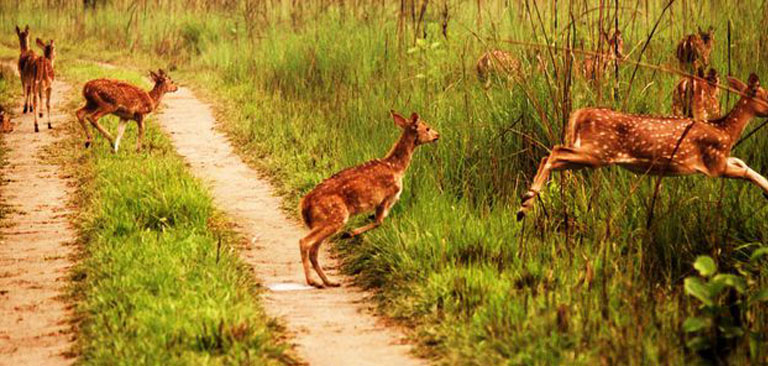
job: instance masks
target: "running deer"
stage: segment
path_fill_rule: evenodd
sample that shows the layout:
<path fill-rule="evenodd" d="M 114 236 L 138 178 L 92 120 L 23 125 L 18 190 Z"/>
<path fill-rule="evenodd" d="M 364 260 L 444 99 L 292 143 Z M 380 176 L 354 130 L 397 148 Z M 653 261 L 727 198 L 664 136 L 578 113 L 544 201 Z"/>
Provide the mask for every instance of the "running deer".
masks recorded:
<path fill-rule="evenodd" d="M 485 53 L 479 58 L 476 64 L 476 69 L 479 81 L 483 84 L 486 89 L 491 86 L 492 78 L 493 76 L 500 77 L 504 76 L 508 78 L 521 71 L 521 65 L 519 60 L 509 52 L 501 50 L 494 50 Z"/>
<path fill-rule="evenodd" d="M 728 114 L 720 118 L 707 121 L 699 121 L 689 118 L 644 116 L 632 115 L 601 108 L 586 108 L 577 110 L 571 114 L 567 127 L 566 145 L 556 145 L 548 157 L 543 158 L 530 188 L 523 198 L 517 217 L 520 221 L 532 206 L 542 187 L 547 181 L 551 171 L 587 168 L 597 168 L 610 165 L 618 165 L 636 173 L 670 176 L 701 174 L 711 177 L 722 177 L 748 180 L 759 186 L 768 198 L 768 180 L 747 166 L 742 160 L 730 156 L 731 150 L 747 125 L 755 117 L 768 117 L 768 92 L 760 87 L 759 78 L 751 73 L 747 85 L 734 78 L 728 77 L 730 85 L 742 93 L 742 97 Z"/>
<path fill-rule="evenodd" d="M 320 288 L 327 286 L 335 287 L 340 285 L 328 279 L 318 262 L 318 253 L 320 245 L 329 237 L 342 230 L 351 216 L 375 210 L 375 221 L 352 231 L 344 237 L 354 237 L 379 226 L 387 216 L 391 208 L 398 200 L 403 188 L 403 177 L 410 164 L 413 153 L 417 146 L 438 141 L 439 133 L 429 127 L 415 112 L 409 120 L 391 110 L 395 124 L 404 131 L 384 159 L 376 159 L 341 171 L 319 184 L 300 201 L 300 209 L 303 220 L 311 231 L 299 241 L 303 268 L 307 284 Z M 311 278 L 309 261 L 322 280 L 322 284 L 316 282 Z"/>
<path fill-rule="evenodd" d="M 711 26 L 706 32 L 698 28 L 698 33 L 691 34 L 684 37 L 678 44 L 676 54 L 678 61 L 684 66 L 691 65 L 693 70 L 697 70 L 701 67 L 708 67 L 710 62 L 709 58 L 714 46 L 714 30 Z"/>
<path fill-rule="evenodd" d="M 676 116 L 689 117 L 698 120 L 706 120 L 720 117 L 721 113 L 720 107 L 719 96 L 720 92 L 719 85 L 720 80 L 716 70 L 711 68 L 705 78 L 703 73 L 703 69 L 699 68 L 698 78 L 688 77 L 682 78 L 677 85 L 673 93 L 672 106 L 672 114 Z"/>
<path fill-rule="evenodd" d="M 55 55 L 54 40 L 50 40 L 47 44 L 37 37 L 36 42 L 43 49 L 44 53 L 42 57 L 37 57 L 30 66 L 34 75 L 32 88 L 33 100 L 34 126 L 35 132 L 39 132 L 38 125 L 38 114 L 42 119 L 43 115 L 42 111 L 38 106 L 38 99 L 42 104 L 43 98 L 43 93 L 45 93 L 47 111 L 48 115 L 48 129 L 52 128 L 50 116 L 50 102 L 52 90 L 52 85 L 54 78 L 54 63 Z M 37 114 L 34 113 L 37 110 Z"/>
<path fill-rule="evenodd" d="M 27 113 L 28 111 L 32 111 L 32 104 L 30 98 L 32 95 L 32 89 L 34 81 L 34 71 L 31 66 L 37 57 L 35 53 L 30 47 L 30 30 L 28 24 L 22 32 L 17 25 L 15 29 L 19 40 L 20 52 L 18 63 L 18 71 L 20 76 L 24 99 L 24 104 L 23 113 Z"/>
<path fill-rule="evenodd" d="M 167 93 L 177 91 L 178 88 L 164 70 L 159 69 L 157 73 L 150 71 L 150 75 L 154 83 L 153 89 L 147 92 L 138 87 L 121 81 L 109 79 L 97 79 L 87 82 L 83 89 L 83 95 L 87 103 L 75 113 L 87 137 L 85 144 L 86 149 L 90 146 L 92 141 L 92 136 L 86 125 L 86 118 L 110 143 L 114 152 L 118 151 L 119 145 L 129 120 L 137 121 L 138 127 L 137 151 L 141 151 L 144 132 L 144 119 L 146 115 L 152 112 L 159 106 L 163 96 Z M 112 114 L 120 118 L 116 140 L 99 124 L 98 120 L 107 114 Z"/>

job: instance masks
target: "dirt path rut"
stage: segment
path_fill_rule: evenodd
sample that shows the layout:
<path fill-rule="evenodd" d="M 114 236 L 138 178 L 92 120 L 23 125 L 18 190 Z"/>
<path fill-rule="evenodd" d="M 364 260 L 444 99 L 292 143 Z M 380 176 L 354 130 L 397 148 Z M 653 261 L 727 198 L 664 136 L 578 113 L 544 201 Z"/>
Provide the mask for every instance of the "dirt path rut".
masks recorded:
<path fill-rule="evenodd" d="M 383 324 L 372 315 L 363 300 L 365 294 L 345 281 L 343 288 L 319 290 L 305 287 L 297 242 L 306 230 L 280 212 L 280 199 L 274 196 L 270 185 L 235 154 L 225 136 L 214 129 L 215 120 L 210 107 L 197 99 L 188 88 L 180 88 L 178 92 L 165 96 L 166 107 L 159 117 L 161 125 L 168 131 L 177 150 L 191 166 L 194 173 L 210 185 L 217 206 L 223 209 L 238 223 L 239 229 L 253 239 L 251 246 L 242 253 L 246 261 L 252 265 L 258 277 L 270 289 L 264 298 L 268 314 L 285 320 L 289 329 L 295 336 L 294 341 L 302 358 L 312 366 L 417 365 L 425 363 L 409 355 L 410 347 L 402 342 L 402 335 Z M 320 261 L 327 266 L 337 266 L 327 255 Z M 339 279 L 339 274 L 334 270 L 331 275 Z"/>
<path fill-rule="evenodd" d="M 14 120 L 17 129 L 4 136 L 8 165 L 2 170 L 7 183 L 0 186 L 0 200 L 12 210 L 0 224 L 0 365 L 33 365 L 38 366 L 71 364 L 74 360 L 63 355 L 71 346 L 71 336 L 67 322 L 71 315 L 66 304 L 59 298 L 64 294 L 67 274 L 72 264 L 70 258 L 76 248 L 72 245 L 77 235 L 67 219 L 72 210 L 68 205 L 72 183 L 62 176 L 59 167 L 53 162 L 47 149 L 63 135 L 62 123 L 67 123 L 67 114 L 59 108 L 70 86 L 61 82 L 53 82 L 52 119 L 54 130 L 49 130 L 46 123 L 40 123 L 40 133 L 34 133 L 33 116 L 30 112 Z M 47 117 L 39 122 L 47 122 Z"/>

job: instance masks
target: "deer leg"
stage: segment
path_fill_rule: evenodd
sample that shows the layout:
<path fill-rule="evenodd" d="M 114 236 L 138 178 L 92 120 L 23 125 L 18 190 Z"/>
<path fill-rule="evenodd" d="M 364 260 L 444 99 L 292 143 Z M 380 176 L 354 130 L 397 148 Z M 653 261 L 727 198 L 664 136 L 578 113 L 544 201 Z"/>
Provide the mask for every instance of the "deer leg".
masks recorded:
<path fill-rule="evenodd" d="M 114 144 L 114 140 L 110 133 L 99 124 L 98 121 L 101 117 L 107 114 L 107 112 L 101 111 L 97 111 L 89 116 L 88 117 L 91 124 L 106 138 L 107 138 L 111 146 L 115 145 Z"/>
<path fill-rule="evenodd" d="M 85 133 L 86 137 L 85 147 L 88 148 L 92 141 L 92 135 L 88 129 L 85 120 L 88 113 L 87 105 L 77 110 L 76 115 L 81 126 Z"/>
<path fill-rule="evenodd" d="M 120 118 L 120 119 L 117 130 L 117 134 L 116 139 L 114 145 L 114 152 L 117 153 L 119 146 L 121 140 L 126 129 L 128 121 L 124 118 Z"/>
<path fill-rule="evenodd" d="M 341 237 L 346 238 L 352 238 L 368 231 L 376 228 L 380 226 L 385 218 L 387 217 L 390 210 L 396 200 L 391 200 L 387 199 L 381 204 L 377 207 L 374 222 L 355 229 L 348 233 L 346 233 Z"/>
<path fill-rule="evenodd" d="M 38 108 L 38 98 L 39 94 L 37 90 L 36 89 L 38 88 L 33 88 L 32 93 L 33 107 L 34 123 L 34 130 L 36 133 L 39 132 L 38 123 L 38 116 L 34 111 L 39 109 Z"/>
<path fill-rule="evenodd" d="M 338 225 L 320 226 L 315 228 L 307 235 L 299 241 L 301 254 L 302 263 L 307 284 L 318 288 L 322 288 L 329 284 L 333 286 L 333 282 L 329 281 L 319 265 L 317 258 L 317 254 L 319 247 L 325 239 L 332 235 L 343 227 L 343 223 Z M 310 260 L 315 270 L 323 281 L 323 284 L 317 283 L 311 278 L 310 269 Z"/>
<path fill-rule="evenodd" d="M 51 99 L 52 89 L 53 88 L 49 87 L 46 90 L 46 104 L 48 116 L 48 129 L 52 129 L 51 120 L 51 116 L 50 112 L 51 108 Z"/>
<path fill-rule="evenodd" d="M 137 152 L 141 152 L 142 148 L 142 141 L 144 136 L 145 130 L 145 126 L 143 121 L 143 117 L 139 117 L 137 120 L 138 125 L 137 144 Z"/>
<path fill-rule="evenodd" d="M 757 185 L 762 189 L 765 197 L 768 198 L 768 179 L 767 179 L 749 167 L 746 163 L 739 159 L 731 157 L 727 159 L 725 171 L 723 173 L 722 177 L 730 178 L 748 180 Z"/>
<path fill-rule="evenodd" d="M 528 191 L 524 194 L 521 200 L 521 206 L 517 213 L 517 217 L 518 221 L 522 219 L 534 204 L 534 200 L 538 195 L 542 187 L 549 178 L 551 171 L 570 170 L 585 168 L 589 167 L 594 168 L 604 165 L 598 158 L 592 155 L 585 148 L 567 147 L 558 144 L 552 150 L 549 156 L 543 159 L 540 164 L 539 168 L 532 184 Z"/>
<path fill-rule="evenodd" d="M 37 110 L 39 118 L 43 118 L 44 115 L 42 110 L 43 98 L 43 91 L 44 91 L 40 84 L 36 87 L 38 99 L 36 99 L 36 103 L 35 108 Z M 38 105 L 37 103 L 39 99 L 39 109 L 38 110 Z"/>
<path fill-rule="evenodd" d="M 21 81 L 23 91 L 24 101 L 23 113 L 26 114 L 28 111 L 28 89 L 26 84 L 24 81 L 23 77 L 22 76 Z"/>

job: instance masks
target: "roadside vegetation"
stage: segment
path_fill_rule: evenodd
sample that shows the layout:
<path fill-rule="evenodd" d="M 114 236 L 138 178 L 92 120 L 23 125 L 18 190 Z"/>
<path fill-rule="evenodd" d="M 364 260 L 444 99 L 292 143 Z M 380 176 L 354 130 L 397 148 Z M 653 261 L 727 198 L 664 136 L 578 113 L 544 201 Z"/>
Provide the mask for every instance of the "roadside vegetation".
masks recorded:
<path fill-rule="evenodd" d="M 554 175 L 535 211 L 519 224 L 513 215 L 546 149 L 561 141 L 568 114 L 577 107 L 604 105 L 634 113 L 669 114 L 672 90 L 679 76 L 629 63 L 610 68 L 593 83 L 580 74 L 580 54 L 572 66 L 567 51 L 538 49 L 547 67 L 537 72 L 537 49 L 501 41 L 506 39 L 597 50 L 597 29 L 621 29 L 630 59 L 677 68 L 674 48 L 682 36 L 712 25 L 717 30 L 712 62 L 722 76 L 730 73 L 744 80 L 754 71 L 768 83 L 767 7 L 760 1 L 691 1 L 626 3 L 588 2 L 475 1 L 388 2 L 268 1 L 175 1 L 141 2 L 114 0 L 85 11 L 79 3 L 32 11 L 49 3 L 40 1 L 0 5 L 2 29 L 29 23 L 34 32 L 56 38 L 60 55 L 168 69 L 177 79 L 194 85 L 216 103 L 225 129 L 246 159 L 267 172 L 285 196 L 287 208 L 294 211 L 299 198 L 322 179 L 344 167 L 384 155 L 398 135 L 387 111 L 417 112 L 441 133 L 441 141 L 418 153 L 406 178 L 404 193 L 385 224 L 356 241 L 337 241 L 346 269 L 363 287 L 374 289 L 382 312 L 409 325 L 422 352 L 445 364 L 584 364 L 684 364 L 702 361 L 759 364 L 768 361 L 768 309 L 762 295 L 768 285 L 768 261 L 757 252 L 768 243 L 768 203 L 757 188 L 745 182 L 708 179 L 702 176 L 664 179 L 634 175 L 616 168 Z M 153 259 L 154 251 L 194 242 L 208 264 L 216 240 L 203 226 L 212 209 L 193 184 L 176 183 L 185 173 L 156 130 L 150 129 L 151 158 L 172 160 L 155 168 L 129 153 L 110 156 L 103 145 L 86 164 L 94 182 L 91 195 L 109 203 L 121 191 L 120 208 L 102 204 L 85 223 L 86 233 L 114 253 L 115 232 L 138 243 L 161 234 L 163 245 L 130 246 L 130 254 Z M 483 51 L 500 47 L 518 54 L 525 71 L 511 83 L 501 80 L 486 91 L 476 79 L 474 63 Z M 757 171 L 768 175 L 768 139 L 761 129 L 733 151 Z M 693 265 L 702 254 L 710 257 L 720 274 L 738 275 L 743 281 L 718 282 Z M 132 203 L 159 184 L 165 187 L 157 197 L 181 196 L 177 199 Z M 120 265 L 93 262 L 95 273 L 113 278 Z M 182 261 L 196 250 L 166 251 L 170 263 Z M 83 339 L 120 340 L 112 333 L 92 333 L 85 327 Z M 218 265 L 207 280 L 225 278 L 231 266 Z M 151 337 L 141 340 L 159 349 L 168 344 Z M 734 321 L 727 332 L 717 327 L 725 316 Z M 174 306 L 196 308 L 173 295 Z M 226 306 L 226 314 L 227 324 L 239 324 Z M 738 99 L 723 96 L 724 111 Z M 146 296 L 149 306 L 164 306 Z M 131 170 L 148 170 L 136 178 Z"/>

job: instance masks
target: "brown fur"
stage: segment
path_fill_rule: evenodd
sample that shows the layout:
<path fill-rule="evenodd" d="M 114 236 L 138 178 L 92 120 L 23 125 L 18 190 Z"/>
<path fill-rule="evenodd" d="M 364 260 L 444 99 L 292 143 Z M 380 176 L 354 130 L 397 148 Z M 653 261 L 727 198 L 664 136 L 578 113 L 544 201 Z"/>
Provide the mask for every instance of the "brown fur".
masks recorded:
<path fill-rule="evenodd" d="M 508 78 L 520 72 L 521 68 L 520 61 L 513 55 L 509 52 L 501 50 L 494 50 L 485 53 L 479 58 L 476 64 L 476 68 L 479 81 L 484 84 L 486 88 L 490 87 L 494 75 L 495 76 Z"/>
<path fill-rule="evenodd" d="M 677 85 L 673 93 L 672 110 L 673 115 L 677 116 L 688 117 L 698 120 L 706 120 L 720 117 L 721 113 L 719 98 L 720 93 L 719 84 L 719 77 L 715 69 L 710 69 L 706 79 L 701 68 L 698 75 L 700 79 L 689 77 L 682 78 Z"/>
<path fill-rule="evenodd" d="M 43 116 L 42 110 L 38 107 L 38 99 L 41 104 L 45 94 L 48 117 L 48 129 L 52 128 L 50 117 L 50 102 L 52 90 L 52 84 L 55 76 L 53 63 L 54 65 L 55 54 L 54 41 L 50 40 L 47 44 L 37 37 L 36 42 L 43 49 L 44 53 L 42 57 L 38 57 L 27 67 L 31 69 L 34 76 L 32 89 L 33 99 L 33 109 L 37 112 L 34 116 L 34 122 L 35 132 L 39 132 L 38 125 L 38 118 Z"/>
<path fill-rule="evenodd" d="M 28 24 L 22 32 L 18 26 L 16 26 L 16 33 L 19 40 L 20 52 L 18 63 L 18 71 L 20 76 L 24 99 L 24 104 L 23 113 L 26 113 L 33 110 L 31 98 L 33 94 L 33 87 L 35 75 L 33 65 L 38 56 L 35 53 L 30 47 L 30 30 Z"/>
<path fill-rule="evenodd" d="M 676 54 L 678 60 L 684 68 L 687 66 L 691 66 L 693 70 L 703 67 L 708 67 L 710 62 L 709 58 L 714 46 L 714 30 L 711 26 L 706 33 L 699 28 L 697 33 L 691 34 L 684 37 L 678 44 Z"/>
<path fill-rule="evenodd" d="M 547 180 L 551 171 L 587 168 L 597 168 L 609 165 L 618 165 L 637 173 L 667 176 L 701 174 L 711 177 L 723 177 L 749 180 L 763 189 L 764 193 L 768 198 L 768 180 L 750 168 L 741 160 L 730 156 L 731 150 L 748 123 L 755 117 L 768 117 L 768 92 L 760 87 L 758 76 L 751 74 L 748 86 L 734 78 L 729 78 L 730 86 L 746 94 L 726 116 L 705 122 L 687 118 L 643 116 L 632 115 L 601 108 L 584 108 L 573 112 L 568 123 L 567 144 L 555 146 L 549 156 L 542 159 L 536 176 L 529 190 L 523 197 L 517 219 L 522 219 L 532 206 L 536 197 Z"/>
<path fill-rule="evenodd" d="M 137 151 L 141 151 L 144 132 L 144 119 L 146 115 L 154 111 L 159 105 L 164 94 L 170 92 L 175 92 L 178 88 L 167 74 L 161 69 L 157 73 L 150 71 L 150 75 L 155 83 L 153 89 L 147 92 L 133 85 L 121 81 L 108 79 L 97 79 L 87 82 L 83 89 L 83 95 L 86 100 L 86 105 L 76 111 L 78 119 L 87 137 L 85 148 L 89 147 L 92 141 L 92 137 L 85 122 L 86 118 L 108 140 L 116 153 L 128 121 L 133 120 L 137 122 L 139 131 L 137 143 Z M 120 118 L 117 139 L 113 138 L 98 122 L 101 117 L 108 114 L 113 114 Z"/>
<path fill-rule="evenodd" d="M 375 210 L 375 222 L 349 232 L 349 237 L 359 235 L 380 225 L 398 199 L 402 190 L 402 182 L 405 172 L 409 166 L 415 148 L 420 145 L 437 141 L 439 134 L 419 118 L 418 114 L 413 113 L 409 121 L 392 110 L 392 115 L 397 125 L 403 129 L 401 136 L 384 159 L 372 160 L 361 165 L 343 170 L 319 184 L 301 200 L 300 209 L 304 222 L 310 230 L 309 234 L 300 240 L 301 257 L 307 283 L 315 287 L 338 286 L 338 284 L 329 280 L 318 263 L 318 250 L 324 240 L 343 229 L 350 217 Z M 322 284 L 315 282 L 311 277 L 309 266 L 310 260 L 314 269 L 322 280 Z"/>

